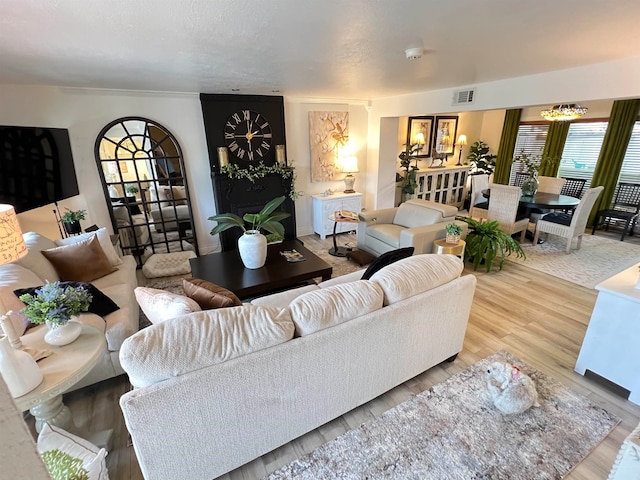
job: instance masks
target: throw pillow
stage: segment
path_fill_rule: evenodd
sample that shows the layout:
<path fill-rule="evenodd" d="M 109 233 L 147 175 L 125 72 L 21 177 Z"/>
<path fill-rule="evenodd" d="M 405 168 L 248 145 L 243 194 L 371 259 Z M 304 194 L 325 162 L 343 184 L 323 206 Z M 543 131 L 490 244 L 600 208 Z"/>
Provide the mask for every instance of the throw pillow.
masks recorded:
<path fill-rule="evenodd" d="M 103 227 L 95 231 L 73 236 L 55 241 L 56 245 L 59 246 L 69 245 L 92 237 L 93 236 L 97 236 L 101 247 L 109 260 L 112 266 L 122 265 L 123 261 L 116 251 L 114 247 L 109 234 L 106 228 Z"/>
<path fill-rule="evenodd" d="M 61 280 L 66 281 L 71 281 L 88 282 L 104 276 L 116 270 L 112 265 L 100 245 L 96 235 L 76 243 L 42 251 L 42 253 L 49 261 L 52 264 Z"/>
<path fill-rule="evenodd" d="M 364 273 L 361 279 L 366 280 L 370 279 L 376 272 L 389 265 L 399 260 L 412 256 L 414 252 L 414 247 L 406 247 L 387 252 L 381 255 L 371 263 Z"/>
<path fill-rule="evenodd" d="M 162 290 L 144 287 L 136 287 L 134 293 L 137 301 L 145 315 L 152 324 L 157 324 L 189 313 L 201 311 L 200 306 L 193 300 L 185 296 L 175 294 Z"/>
<path fill-rule="evenodd" d="M 175 205 L 187 205 L 186 195 L 186 191 L 184 186 L 173 186 L 172 188 L 172 192 L 175 203 Z"/>
<path fill-rule="evenodd" d="M 59 282 L 62 287 L 70 286 L 77 288 L 82 286 L 86 291 L 92 295 L 92 299 L 88 309 L 88 313 L 93 313 L 101 317 L 105 316 L 116 311 L 120 308 L 115 302 L 91 283 L 79 282 Z M 36 289 L 41 288 L 41 286 L 36 287 L 24 288 L 14 290 L 15 295 L 18 297 L 24 294 L 29 294 L 34 295 Z"/>
<path fill-rule="evenodd" d="M 56 449 L 82 461 L 84 469 L 87 470 L 89 480 L 108 480 L 108 473 L 105 459 L 107 455 L 107 451 L 103 448 L 99 448 L 86 440 L 70 433 L 60 428 L 45 423 L 37 439 L 37 450 L 40 455 L 47 451 Z"/>
<path fill-rule="evenodd" d="M 196 301 L 202 310 L 206 310 L 220 308 L 243 305 L 241 300 L 231 291 L 215 284 L 199 278 L 193 278 L 191 279 L 183 279 L 183 289 L 186 296 Z"/>

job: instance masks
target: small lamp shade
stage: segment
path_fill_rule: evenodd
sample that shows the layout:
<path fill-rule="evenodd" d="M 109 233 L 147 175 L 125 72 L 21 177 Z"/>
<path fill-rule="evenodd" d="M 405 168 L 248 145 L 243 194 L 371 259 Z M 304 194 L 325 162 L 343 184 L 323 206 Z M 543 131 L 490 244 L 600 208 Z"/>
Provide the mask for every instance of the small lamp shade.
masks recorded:
<path fill-rule="evenodd" d="M 462 134 L 460 135 L 459 136 L 457 142 L 458 146 L 463 146 L 468 144 L 466 135 Z"/>
<path fill-rule="evenodd" d="M 345 173 L 354 173 L 359 172 L 357 161 L 357 157 L 353 156 L 346 156 L 348 157 L 343 157 L 342 162 L 342 171 Z"/>
<path fill-rule="evenodd" d="M 13 205 L 0 204 L 0 264 L 10 263 L 18 259 L 23 257 L 27 254 L 27 250 L 18 221 Z"/>

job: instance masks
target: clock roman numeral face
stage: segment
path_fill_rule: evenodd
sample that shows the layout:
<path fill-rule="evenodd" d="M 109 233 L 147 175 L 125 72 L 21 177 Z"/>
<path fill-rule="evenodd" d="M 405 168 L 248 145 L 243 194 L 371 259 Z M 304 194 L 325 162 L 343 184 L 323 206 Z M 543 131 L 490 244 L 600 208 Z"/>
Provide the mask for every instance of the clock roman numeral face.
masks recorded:
<path fill-rule="evenodd" d="M 225 141 L 230 151 L 238 158 L 242 160 L 255 161 L 261 161 L 270 148 L 272 139 L 272 131 L 267 119 L 257 112 L 250 110 L 242 110 L 231 115 L 228 119 L 225 125 L 224 134 Z"/>

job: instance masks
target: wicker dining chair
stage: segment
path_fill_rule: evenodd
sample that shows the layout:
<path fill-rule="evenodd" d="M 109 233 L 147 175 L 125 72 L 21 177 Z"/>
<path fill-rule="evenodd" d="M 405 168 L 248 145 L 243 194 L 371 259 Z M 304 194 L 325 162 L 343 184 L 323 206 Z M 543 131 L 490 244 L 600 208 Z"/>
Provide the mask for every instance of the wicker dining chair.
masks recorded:
<path fill-rule="evenodd" d="M 525 237 L 529 221 L 529 217 L 523 218 L 518 216 L 518 210 L 521 193 L 521 187 L 492 184 L 491 189 L 487 219 L 490 221 L 498 220 L 501 230 L 510 235 L 521 231 L 520 242 L 524 242 Z"/>
<path fill-rule="evenodd" d="M 640 184 L 620 182 L 611 208 L 598 211 L 594 219 L 592 234 L 594 234 L 602 219 L 604 225 L 604 229 L 607 230 L 612 220 L 620 220 L 625 222 L 620 241 L 623 241 L 626 234 L 633 235 L 633 231 L 637 222 L 640 210 Z"/>
<path fill-rule="evenodd" d="M 546 176 L 539 176 L 538 179 L 539 184 L 538 191 L 541 192 L 559 195 L 564 185 L 566 180 L 563 178 L 552 177 Z"/>
<path fill-rule="evenodd" d="M 551 212 L 541 217 L 536 224 L 536 228 L 533 243 L 536 246 L 540 233 L 544 233 L 556 235 L 563 237 L 567 239 L 567 244 L 565 250 L 567 254 L 571 253 L 572 242 L 574 238 L 577 238 L 577 249 L 580 249 L 582 237 L 584 235 L 587 221 L 590 213 L 596 200 L 604 187 L 600 186 L 599 187 L 591 188 L 586 191 L 583 197 L 572 215 L 558 212 Z"/>
<path fill-rule="evenodd" d="M 487 219 L 489 202 L 482 194 L 482 190 L 489 188 L 489 175 L 485 174 L 480 174 L 476 175 L 471 175 L 471 202 L 469 214 L 473 218 L 477 218 L 481 220 Z"/>

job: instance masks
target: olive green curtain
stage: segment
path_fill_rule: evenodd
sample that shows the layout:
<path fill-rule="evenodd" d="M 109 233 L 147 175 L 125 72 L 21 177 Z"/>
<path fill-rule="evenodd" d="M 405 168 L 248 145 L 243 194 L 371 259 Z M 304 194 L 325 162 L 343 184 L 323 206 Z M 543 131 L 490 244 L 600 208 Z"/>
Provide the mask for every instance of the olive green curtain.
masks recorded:
<path fill-rule="evenodd" d="M 570 126 L 570 122 L 562 121 L 556 121 L 550 123 L 544 148 L 542 154 L 542 158 L 554 158 L 561 159 Z M 539 170 L 539 175 L 545 176 L 556 177 L 558 173 L 560 163 L 559 161 L 555 163 L 547 163 Z"/>
<path fill-rule="evenodd" d="M 592 224 L 597 210 L 609 208 L 616 188 L 621 168 L 634 125 L 640 112 L 640 98 L 630 100 L 618 100 L 613 103 L 608 125 L 591 183 L 591 187 L 603 185 L 604 189 L 597 200 L 589 218 L 589 224 Z"/>
<path fill-rule="evenodd" d="M 493 182 L 501 184 L 508 184 L 518 131 L 522 112 L 522 109 L 508 109 L 506 113 L 497 156 Z"/>

